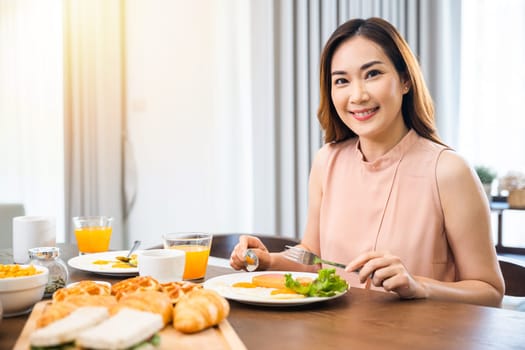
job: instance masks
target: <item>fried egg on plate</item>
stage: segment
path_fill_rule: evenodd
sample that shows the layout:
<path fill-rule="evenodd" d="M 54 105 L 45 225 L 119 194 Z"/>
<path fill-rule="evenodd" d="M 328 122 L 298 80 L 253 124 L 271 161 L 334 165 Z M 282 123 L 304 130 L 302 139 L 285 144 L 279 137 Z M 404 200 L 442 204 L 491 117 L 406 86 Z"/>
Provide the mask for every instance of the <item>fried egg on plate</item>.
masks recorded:
<path fill-rule="evenodd" d="M 283 293 L 279 293 L 277 289 L 273 288 L 257 287 L 248 286 L 242 287 L 237 287 L 230 285 L 226 284 L 222 284 L 218 287 L 227 295 L 234 295 L 246 297 L 255 298 L 263 300 L 290 299 L 301 299 L 306 297 L 300 294 L 293 293 L 287 292 L 283 290 Z"/>

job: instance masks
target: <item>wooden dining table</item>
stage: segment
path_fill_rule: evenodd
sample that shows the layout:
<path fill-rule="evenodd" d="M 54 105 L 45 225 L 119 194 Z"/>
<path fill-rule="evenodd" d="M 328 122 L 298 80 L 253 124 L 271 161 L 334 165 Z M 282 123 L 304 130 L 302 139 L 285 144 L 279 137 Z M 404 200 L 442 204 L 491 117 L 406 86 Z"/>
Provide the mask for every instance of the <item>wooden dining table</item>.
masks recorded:
<path fill-rule="evenodd" d="M 249 305 L 230 300 L 231 311 L 228 320 L 231 326 L 247 349 L 408 349 L 459 349 L 463 350 L 500 349 L 525 349 L 525 312 L 458 303 L 444 302 L 432 300 L 400 300 L 395 294 L 356 288 L 351 288 L 346 294 L 340 297 L 322 302 L 290 307 L 274 307 Z M 28 318 L 28 314 L 19 317 L 5 318 L 0 322 L 0 349 L 12 349 L 16 342 Z M 114 283 L 122 279 L 114 276 L 103 276 L 70 268 L 70 282 L 87 279 L 104 280 Z M 237 273 L 227 267 L 209 265 L 205 279 L 226 274 Z M 215 348 L 210 343 L 210 349 Z"/>

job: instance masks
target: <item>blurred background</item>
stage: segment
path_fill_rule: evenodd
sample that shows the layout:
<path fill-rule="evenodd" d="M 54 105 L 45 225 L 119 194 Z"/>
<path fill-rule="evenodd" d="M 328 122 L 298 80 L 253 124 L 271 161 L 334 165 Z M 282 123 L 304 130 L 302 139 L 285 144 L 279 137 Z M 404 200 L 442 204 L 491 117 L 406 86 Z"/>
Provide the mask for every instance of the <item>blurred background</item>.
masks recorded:
<path fill-rule="evenodd" d="M 494 172 L 489 192 L 495 198 L 506 194 L 497 181 L 508 173 L 525 171 L 525 1 L 516 0 L 306 0 L 173 0 L 0 0 L 0 203 L 23 203 L 26 215 L 49 215 L 56 218 L 57 242 L 74 242 L 70 217 L 78 215 L 110 215 L 116 218 L 111 245 L 113 249 L 127 248 L 134 239 L 142 239 L 144 247 L 160 243 L 162 233 L 180 231 L 247 232 L 301 238 L 306 219 L 307 185 L 311 161 L 323 142 L 316 115 L 318 100 L 318 58 L 324 42 L 337 26 L 350 18 L 378 16 L 389 20 L 402 32 L 420 61 L 436 105 L 438 130 L 443 140 L 465 157 L 472 166 L 486 166 Z M 525 248 L 524 211 L 505 211 L 504 245 Z M 494 235 L 498 223 L 494 212 Z"/>

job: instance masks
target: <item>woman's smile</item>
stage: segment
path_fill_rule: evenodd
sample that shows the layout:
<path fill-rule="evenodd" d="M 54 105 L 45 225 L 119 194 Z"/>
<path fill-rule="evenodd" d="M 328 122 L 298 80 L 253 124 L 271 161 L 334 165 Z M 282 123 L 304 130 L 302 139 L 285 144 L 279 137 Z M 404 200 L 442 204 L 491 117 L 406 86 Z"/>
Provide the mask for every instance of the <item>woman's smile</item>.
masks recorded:
<path fill-rule="evenodd" d="M 379 107 L 376 107 L 368 109 L 352 110 L 350 112 L 353 116 L 353 117 L 359 121 L 365 121 L 373 117 L 379 109 Z"/>

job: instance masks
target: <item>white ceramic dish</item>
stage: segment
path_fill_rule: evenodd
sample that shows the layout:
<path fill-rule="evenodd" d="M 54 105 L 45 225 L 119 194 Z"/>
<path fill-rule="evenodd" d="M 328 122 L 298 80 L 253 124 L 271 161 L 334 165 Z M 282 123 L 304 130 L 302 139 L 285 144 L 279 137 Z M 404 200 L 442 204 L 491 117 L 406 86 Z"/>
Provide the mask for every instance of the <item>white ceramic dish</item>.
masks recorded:
<path fill-rule="evenodd" d="M 219 276 L 208 280 L 204 283 L 204 288 L 215 290 L 225 298 L 247 304 L 275 307 L 294 306 L 322 302 L 336 298 L 346 294 L 346 291 L 331 297 L 310 297 L 287 299 L 282 299 L 276 298 L 270 295 L 272 288 L 240 288 L 232 287 L 232 284 L 239 282 L 251 282 L 253 276 L 271 273 L 283 273 L 281 274 L 291 273 L 294 278 L 303 277 L 309 277 L 313 279 L 317 278 L 319 274 L 311 273 L 285 271 L 260 271 L 256 272 L 237 273 Z M 253 289 L 258 289 L 254 293 Z"/>
<path fill-rule="evenodd" d="M 152 277 L 161 283 L 165 283 L 175 281 L 182 281 L 185 267 L 185 258 L 186 254 L 185 251 L 174 249 L 153 249 L 149 250 L 145 250 L 138 254 L 139 276 L 150 276 Z"/>
<path fill-rule="evenodd" d="M 46 267 L 35 265 L 36 269 L 43 272 L 38 274 L 29 276 L 6 278 L 0 279 L 0 299 L 3 309 L 3 317 L 11 317 L 29 313 L 34 305 L 43 298 L 45 287 L 48 281 L 49 270 Z M 26 268 L 30 265 L 19 265 L 24 268 Z"/>
<path fill-rule="evenodd" d="M 111 266 L 113 264 L 107 264 L 101 265 L 97 264 L 93 264 L 94 261 L 99 260 L 116 261 L 116 256 L 126 256 L 128 252 L 127 250 L 115 251 L 82 255 L 74 257 L 68 260 L 68 265 L 73 268 L 102 275 L 119 276 L 133 276 L 138 275 L 138 267 L 120 268 L 115 268 Z M 135 251 L 136 255 L 141 251 Z"/>

